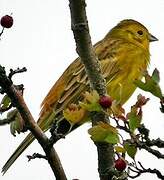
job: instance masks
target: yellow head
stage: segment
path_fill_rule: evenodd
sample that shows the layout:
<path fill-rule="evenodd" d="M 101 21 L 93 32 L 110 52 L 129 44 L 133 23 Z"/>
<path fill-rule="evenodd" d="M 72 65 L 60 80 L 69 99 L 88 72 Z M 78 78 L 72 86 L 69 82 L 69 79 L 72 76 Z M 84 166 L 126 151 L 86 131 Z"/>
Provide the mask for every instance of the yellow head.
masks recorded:
<path fill-rule="evenodd" d="M 149 42 L 156 41 L 158 40 L 155 36 L 151 35 L 145 26 L 138 22 L 134 20 L 130 19 L 127 19 L 122 21 L 113 28 L 107 35 L 108 36 L 116 38 L 120 38 L 128 41 L 129 42 L 136 44 L 136 45 L 141 47 L 145 49 L 148 49 L 149 47 Z"/>

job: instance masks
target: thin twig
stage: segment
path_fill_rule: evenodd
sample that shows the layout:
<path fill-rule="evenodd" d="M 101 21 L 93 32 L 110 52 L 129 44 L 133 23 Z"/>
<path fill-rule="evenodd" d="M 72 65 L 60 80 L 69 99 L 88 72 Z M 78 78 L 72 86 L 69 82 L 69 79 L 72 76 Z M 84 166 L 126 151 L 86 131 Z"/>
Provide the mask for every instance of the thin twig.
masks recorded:
<path fill-rule="evenodd" d="M 20 73 L 22 73 L 27 71 L 27 68 L 25 67 L 21 68 L 22 69 L 18 68 L 16 70 L 10 69 L 10 74 L 9 72 L 8 78 L 11 80 L 14 75 Z"/>
<path fill-rule="evenodd" d="M 4 118 L 6 119 L 1 119 L 0 122 L 0 126 L 5 126 L 3 125 L 9 124 L 16 119 L 12 118 Z"/>
<path fill-rule="evenodd" d="M 47 156 L 37 153 L 32 154 L 34 155 L 27 155 L 28 161 L 30 161 L 37 158 L 42 159 L 48 160 L 47 157 Z"/>
<path fill-rule="evenodd" d="M 158 138 L 156 139 L 149 140 L 149 141 L 145 143 L 149 146 L 155 146 L 159 148 L 164 148 L 164 141 L 162 139 Z"/>
<path fill-rule="evenodd" d="M 158 158 L 163 159 L 164 159 L 164 154 L 163 154 L 157 150 L 153 149 L 150 147 L 145 144 L 147 143 L 142 142 L 138 142 L 137 144 L 137 148 L 138 147 L 142 149 L 144 149 L 148 152 L 152 154 Z"/>
<path fill-rule="evenodd" d="M 128 174 L 129 177 L 133 179 L 134 179 L 140 176 L 141 174 L 146 173 L 156 174 L 158 178 L 164 180 L 164 175 L 162 175 L 162 174 L 159 170 L 155 169 L 147 168 L 149 169 L 144 168 L 144 166 L 140 163 L 142 162 L 138 162 L 138 163 L 140 167 L 138 167 L 136 163 L 130 164 L 131 167 L 128 167 L 129 170 L 135 173 L 136 173 L 136 175 L 132 175 Z"/>
<path fill-rule="evenodd" d="M 0 33 L 0 37 L 1 37 L 3 33 L 5 28 L 3 27 L 1 32 Z"/>

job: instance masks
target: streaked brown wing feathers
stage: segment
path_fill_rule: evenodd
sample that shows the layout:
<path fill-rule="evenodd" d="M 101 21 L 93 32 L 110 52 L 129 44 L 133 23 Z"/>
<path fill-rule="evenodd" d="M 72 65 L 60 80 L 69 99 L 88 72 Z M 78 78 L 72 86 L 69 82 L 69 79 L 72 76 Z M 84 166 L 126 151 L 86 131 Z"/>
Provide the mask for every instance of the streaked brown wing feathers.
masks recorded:
<path fill-rule="evenodd" d="M 78 57 L 74 62 L 72 62 L 68 68 L 67 68 L 63 74 L 51 89 L 47 96 L 46 97 L 41 104 L 42 108 L 40 115 L 40 116 L 44 116 L 44 115 L 48 110 L 50 114 L 52 110 L 52 109 L 56 111 L 61 110 L 61 109 L 66 107 L 68 103 L 75 103 L 80 99 L 82 98 L 80 94 L 85 91 L 89 89 L 89 84 L 87 76 L 85 72 L 85 68 Z M 95 48 L 96 53 L 100 61 L 101 66 L 103 75 L 107 82 L 107 83 L 118 73 L 119 69 L 117 65 L 117 60 L 115 57 L 115 51 L 113 50 L 113 46 L 117 45 L 119 42 L 119 40 L 111 40 L 107 44 L 102 41 L 104 40 L 102 40 L 94 46 Z M 79 98 L 77 97 L 80 96 Z"/>

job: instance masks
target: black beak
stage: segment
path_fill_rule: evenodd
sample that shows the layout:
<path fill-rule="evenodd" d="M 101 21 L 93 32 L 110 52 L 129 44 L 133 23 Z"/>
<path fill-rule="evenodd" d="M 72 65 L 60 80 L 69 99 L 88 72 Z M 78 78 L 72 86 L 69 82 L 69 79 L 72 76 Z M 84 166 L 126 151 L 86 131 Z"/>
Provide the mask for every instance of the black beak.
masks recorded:
<path fill-rule="evenodd" d="M 151 42 L 158 41 L 158 39 L 156 37 L 151 34 L 150 33 L 149 40 Z"/>

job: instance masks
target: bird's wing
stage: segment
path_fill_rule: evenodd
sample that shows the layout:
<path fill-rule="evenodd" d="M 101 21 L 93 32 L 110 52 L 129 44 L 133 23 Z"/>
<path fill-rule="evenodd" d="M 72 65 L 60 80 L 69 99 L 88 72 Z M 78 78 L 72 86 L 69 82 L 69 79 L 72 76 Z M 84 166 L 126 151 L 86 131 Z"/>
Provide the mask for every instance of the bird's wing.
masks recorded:
<path fill-rule="evenodd" d="M 87 87 L 88 81 L 87 83 L 87 78 L 83 64 L 80 62 L 79 58 L 72 63 L 70 65 L 65 71 L 62 75 L 54 85 L 49 92 L 43 101 L 41 105 L 42 108 L 41 109 L 40 117 L 38 121 L 39 126 L 41 123 L 42 125 L 42 119 L 44 119 L 48 117 L 54 112 L 55 114 L 66 107 L 68 103 L 75 102 L 78 95 Z"/>
<path fill-rule="evenodd" d="M 62 75 L 54 85 L 49 92 L 43 101 L 41 105 L 41 109 L 40 116 L 38 123 L 40 124 L 41 119 L 44 119 L 54 112 L 54 115 L 59 111 L 64 109 L 68 104 L 69 103 L 75 103 L 79 100 L 78 97 L 81 98 L 80 94 L 85 91 L 89 89 L 89 84 L 87 76 L 85 70 L 84 66 L 81 62 L 79 58 L 78 58 L 73 62 L 72 62 Z M 110 78 L 111 78 L 115 77 L 113 75 L 117 72 L 119 68 L 117 64 L 117 59 L 115 49 L 117 50 L 115 46 L 117 47 L 120 42 L 119 40 L 111 39 L 107 42 L 102 40 L 95 44 L 94 49 L 95 47 L 96 56 L 97 54 L 102 69 L 102 73 L 107 82 L 109 82 Z"/>
<path fill-rule="evenodd" d="M 39 126 L 44 130 L 47 130 L 52 123 L 53 120 L 57 113 L 62 112 L 62 110 L 66 108 L 68 104 L 73 103 L 78 103 L 79 100 L 82 100 L 83 96 L 82 97 L 83 92 L 89 90 L 89 83 L 88 78 L 86 74 L 84 66 L 80 61 L 79 59 L 75 59 L 76 63 L 74 62 L 70 65 L 60 78 L 52 88 L 42 103 L 42 108 L 39 120 L 38 121 Z M 112 56 L 112 58 L 107 58 L 105 59 L 101 59 L 100 63 L 102 71 L 102 73 L 107 82 L 108 82 L 118 73 L 119 69 L 117 65 L 117 61 L 115 61 Z"/>

